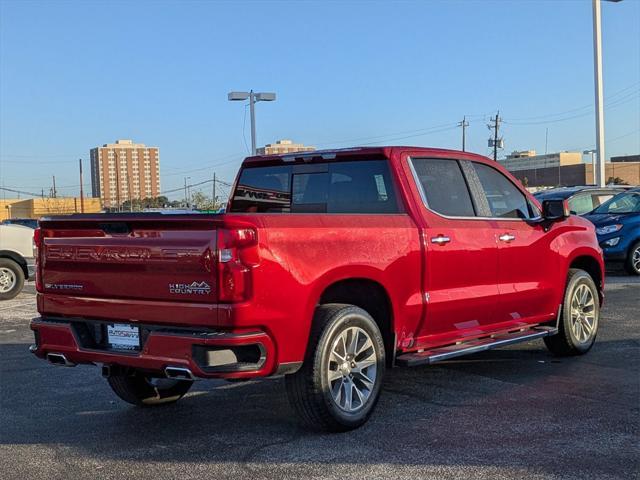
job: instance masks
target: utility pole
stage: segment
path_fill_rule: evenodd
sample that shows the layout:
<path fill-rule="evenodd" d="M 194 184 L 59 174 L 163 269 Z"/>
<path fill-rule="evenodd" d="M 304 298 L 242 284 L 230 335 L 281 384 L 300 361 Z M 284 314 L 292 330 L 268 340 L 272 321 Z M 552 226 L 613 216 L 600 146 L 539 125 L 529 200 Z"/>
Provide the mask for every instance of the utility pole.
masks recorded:
<path fill-rule="evenodd" d="M 80 203 L 81 213 L 84 213 L 84 202 L 83 181 L 83 174 L 82 159 L 79 159 L 79 166 L 80 186 Z"/>
<path fill-rule="evenodd" d="M 184 191 L 185 205 L 185 209 L 187 206 L 188 201 L 187 186 L 187 178 L 189 177 L 184 177 Z"/>
<path fill-rule="evenodd" d="M 493 157 L 494 161 L 497 161 L 497 152 L 498 148 L 503 148 L 503 139 L 498 137 L 499 128 L 501 120 L 499 116 L 499 110 L 494 119 L 492 119 L 490 124 L 488 124 L 488 128 L 493 131 L 493 137 L 489 139 L 488 143 L 489 147 L 493 147 Z"/>
<path fill-rule="evenodd" d="M 57 197 L 56 183 L 55 176 L 54 174 L 52 178 L 53 180 L 52 197 L 55 198 Z"/>
<path fill-rule="evenodd" d="M 462 121 L 458 123 L 458 126 L 462 127 L 462 151 L 465 152 L 466 150 L 466 127 L 470 125 L 469 124 L 466 120 L 466 116 L 464 116 Z"/>

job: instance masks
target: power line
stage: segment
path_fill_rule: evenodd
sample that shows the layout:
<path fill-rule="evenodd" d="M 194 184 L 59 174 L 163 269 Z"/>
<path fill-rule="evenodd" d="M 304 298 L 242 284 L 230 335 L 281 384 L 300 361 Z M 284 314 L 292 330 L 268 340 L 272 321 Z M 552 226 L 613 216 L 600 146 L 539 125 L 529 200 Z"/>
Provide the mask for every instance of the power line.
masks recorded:
<path fill-rule="evenodd" d="M 218 167 L 236 162 L 240 159 L 236 158 L 231 160 L 202 167 L 194 169 L 180 171 L 161 175 L 164 177 L 176 176 L 185 174 L 186 173 L 192 173 L 201 171 L 210 170 L 216 167 Z M 236 156 L 236 154 L 233 155 Z M 224 158 L 226 157 L 221 157 Z"/>
<path fill-rule="evenodd" d="M 526 122 L 510 120 L 503 122 L 512 125 L 536 125 L 560 122 L 593 115 L 593 108 L 589 111 L 561 118 Z M 632 100 L 639 95 L 640 91 L 636 92 L 632 92 L 606 105 L 604 109 L 608 109 L 625 104 Z"/>
<path fill-rule="evenodd" d="M 587 109 L 593 109 L 593 103 L 589 103 L 582 106 L 560 112 L 553 113 L 540 115 L 537 116 L 514 118 L 510 120 L 514 122 L 520 121 L 535 120 L 550 117 L 562 116 L 567 114 L 576 112 Z M 640 84 L 640 81 L 632 84 L 606 97 L 605 100 L 610 100 L 619 95 L 635 87 Z M 630 93 L 634 95 L 638 93 L 638 90 Z"/>
<path fill-rule="evenodd" d="M 41 194 L 31 193 L 33 192 L 21 191 L 21 190 L 4 187 L 0 187 L 0 190 L 6 191 L 8 192 L 31 196 L 36 197 L 41 197 Z"/>
<path fill-rule="evenodd" d="M 201 182 L 190 184 L 185 184 L 184 186 L 164 191 L 160 192 L 159 195 L 163 195 L 173 193 L 184 190 L 199 186 L 208 184 L 214 181 L 212 179 L 208 179 Z M 231 184 L 222 180 L 216 179 L 216 183 L 226 186 L 231 186 Z"/>
<path fill-rule="evenodd" d="M 311 142 L 320 147 L 321 146 L 358 142 L 362 140 L 385 139 L 389 137 L 394 137 L 398 135 L 411 134 L 416 133 L 418 137 L 423 134 L 432 133 L 437 133 L 437 131 L 431 132 L 433 130 L 437 130 L 446 127 L 451 127 L 453 121 L 448 123 L 417 129 L 403 131 L 374 136 L 356 138 L 325 142 L 319 143 Z M 379 143 L 388 140 L 380 140 L 380 141 L 368 143 L 370 144 Z M 401 138 L 409 138 L 415 135 L 411 135 Z M 360 145 L 367 145 L 366 143 Z"/>

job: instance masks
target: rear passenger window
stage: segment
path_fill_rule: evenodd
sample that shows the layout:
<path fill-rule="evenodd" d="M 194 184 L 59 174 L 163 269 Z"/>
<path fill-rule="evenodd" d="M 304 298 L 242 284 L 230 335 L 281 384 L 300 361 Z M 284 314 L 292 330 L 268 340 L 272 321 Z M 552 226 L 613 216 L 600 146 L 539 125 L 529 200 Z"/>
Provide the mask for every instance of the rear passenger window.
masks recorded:
<path fill-rule="evenodd" d="M 314 163 L 306 165 L 287 165 L 272 167 L 248 167 L 242 171 L 231 206 L 230 212 L 350 213 L 397 213 L 401 211 L 391 177 L 387 160 L 365 160 L 328 163 Z"/>
<path fill-rule="evenodd" d="M 331 213 L 395 213 L 399 211 L 397 198 L 391 180 L 387 161 L 382 159 L 377 161 L 355 162 L 340 162 L 329 164 L 328 180 L 327 211 Z"/>
<path fill-rule="evenodd" d="M 289 212 L 291 203 L 290 184 L 291 166 L 275 166 L 268 167 L 247 168 L 243 170 L 238 181 L 232 203 L 232 212 Z"/>
<path fill-rule="evenodd" d="M 526 196 L 506 177 L 497 170 L 487 165 L 473 161 L 474 168 L 482 185 L 484 193 L 488 202 L 492 217 L 505 218 L 516 218 L 525 219 L 534 217 L 534 213 L 530 211 Z"/>
<path fill-rule="evenodd" d="M 459 164 L 456 160 L 444 159 L 412 159 L 411 161 L 425 198 L 428 208 L 438 213 L 449 216 L 460 216 L 473 217 L 475 213 L 468 187 Z"/>

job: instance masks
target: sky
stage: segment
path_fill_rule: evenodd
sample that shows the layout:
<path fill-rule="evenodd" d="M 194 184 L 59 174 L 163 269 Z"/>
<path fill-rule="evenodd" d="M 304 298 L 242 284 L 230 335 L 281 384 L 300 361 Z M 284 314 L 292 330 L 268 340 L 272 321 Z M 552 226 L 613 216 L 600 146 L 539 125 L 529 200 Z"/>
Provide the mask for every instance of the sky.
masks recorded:
<path fill-rule="evenodd" d="M 515 150 L 559 151 L 593 149 L 595 140 L 592 19 L 591 0 L 377 1 L 143 1 L 129 2 L 0 0 L 0 186 L 30 192 L 48 192 L 55 174 L 59 195 L 78 195 L 78 157 L 85 160 L 85 192 L 90 190 L 89 149 L 124 138 L 160 148 L 162 192 L 180 188 L 187 176 L 190 184 L 210 179 L 213 174 L 231 183 L 250 145 L 248 109 L 242 102 L 227 102 L 227 92 L 234 90 L 277 92 L 277 101 L 256 105 L 258 146 L 284 138 L 321 148 L 387 144 L 461 148 L 461 129 L 456 125 L 467 116 L 467 150 L 489 155 L 487 122 L 499 109 L 505 146 L 501 156 Z M 606 155 L 640 154 L 640 0 L 625 0 L 619 3 L 602 2 Z M 182 191 L 169 193 L 169 198 L 181 198 Z"/>

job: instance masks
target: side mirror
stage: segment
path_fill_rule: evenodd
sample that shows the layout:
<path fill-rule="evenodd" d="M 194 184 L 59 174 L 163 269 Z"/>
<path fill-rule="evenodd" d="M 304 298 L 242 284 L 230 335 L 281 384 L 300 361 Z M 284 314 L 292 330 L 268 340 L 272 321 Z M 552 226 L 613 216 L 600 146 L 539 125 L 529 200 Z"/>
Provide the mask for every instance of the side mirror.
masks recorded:
<path fill-rule="evenodd" d="M 570 211 L 567 200 L 557 199 L 552 199 L 543 201 L 542 206 L 542 216 L 544 220 L 551 221 L 558 221 L 566 219 L 570 216 Z"/>

